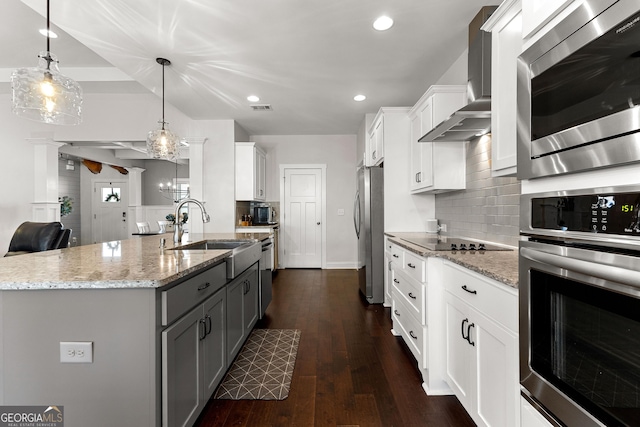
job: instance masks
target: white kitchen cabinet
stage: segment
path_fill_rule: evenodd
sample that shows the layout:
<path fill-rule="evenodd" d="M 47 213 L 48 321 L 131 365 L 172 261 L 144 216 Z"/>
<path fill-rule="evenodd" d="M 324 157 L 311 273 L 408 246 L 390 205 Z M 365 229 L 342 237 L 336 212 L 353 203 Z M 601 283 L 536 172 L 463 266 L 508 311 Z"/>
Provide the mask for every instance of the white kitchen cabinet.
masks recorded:
<path fill-rule="evenodd" d="M 393 334 L 402 337 L 418 363 L 418 367 L 423 379 L 423 388 L 428 395 L 437 395 L 452 394 L 444 379 L 444 362 L 443 309 L 441 280 L 439 280 L 441 269 L 438 264 L 441 260 L 434 258 L 424 258 L 393 243 L 389 243 L 386 253 L 392 261 L 388 279 L 391 284 Z"/>
<path fill-rule="evenodd" d="M 445 293 L 446 376 L 449 385 L 467 411 L 478 426 L 503 427 L 518 426 L 520 419 L 520 395 L 518 363 L 517 306 L 517 293 L 512 289 L 445 260 L 443 274 Z"/>
<path fill-rule="evenodd" d="M 520 427 L 555 427 L 539 412 L 523 397 L 521 397 L 521 423 Z"/>
<path fill-rule="evenodd" d="M 237 201 L 266 201 L 266 153 L 253 142 L 239 142 L 235 144 L 235 195 Z"/>
<path fill-rule="evenodd" d="M 366 157 L 365 165 L 371 167 L 380 165 L 384 160 L 384 120 L 383 109 L 380 109 L 376 116 L 368 133 L 367 141 L 365 149 Z"/>
<path fill-rule="evenodd" d="M 464 141 L 444 141 L 421 143 L 417 140 L 466 104 L 466 87 L 458 85 L 437 86 L 431 86 L 409 112 L 410 128 L 410 192 L 415 193 L 428 192 L 437 193 L 465 188 L 466 162 Z"/>
<path fill-rule="evenodd" d="M 385 236 L 385 266 L 384 289 L 384 301 L 383 306 L 388 307 L 392 307 L 392 294 L 393 272 L 392 268 L 393 258 L 392 254 L 391 249 L 394 245 L 390 243 L 387 236 Z"/>
<path fill-rule="evenodd" d="M 515 176 L 517 169 L 517 95 L 516 72 L 517 58 L 522 51 L 522 7 L 521 0 L 508 0 L 503 2 L 481 29 L 492 33 L 492 68 L 491 83 L 492 87 L 491 144 L 491 170 L 492 176 Z"/>
<path fill-rule="evenodd" d="M 190 426 L 194 423 L 221 379 L 226 369 L 226 350 L 225 319 L 226 291 L 221 289 L 203 303 L 190 311 L 162 332 L 162 406 L 164 426 Z"/>

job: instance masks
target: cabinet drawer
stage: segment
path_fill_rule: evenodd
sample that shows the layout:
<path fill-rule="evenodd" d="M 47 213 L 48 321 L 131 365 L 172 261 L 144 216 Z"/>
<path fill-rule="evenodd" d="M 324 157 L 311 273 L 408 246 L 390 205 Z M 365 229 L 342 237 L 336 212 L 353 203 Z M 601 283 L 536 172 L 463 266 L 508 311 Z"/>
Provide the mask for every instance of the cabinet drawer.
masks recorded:
<path fill-rule="evenodd" d="M 446 290 L 469 304 L 483 314 L 493 319 L 514 332 L 518 330 L 518 304 L 517 293 L 514 289 L 451 263 L 445 261 L 444 268 L 444 281 Z"/>
<path fill-rule="evenodd" d="M 404 250 L 398 246 L 393 244 L 391 244 L 390 252 L 392 257 L 392 261 L 396 264 L 402 266 L 404 266 Z"/>
<path fill-rule="evenodd" d="M 415 280 L 419 282 L 426 282 L 426 260 L 408 251 L 405 251 L 404 258 L 404 271 L 408 275 Z"/>
<path fill-rule="evenodd" d="M 162 310 L 162 325 L 166 325 L 170 324 L 182 315 L 188 310 L 204 300 L 208 296 L 212 295 L 226 284 L 226 263 L 223 262 L 177 285 L 161 294 Z"/>
<path fill-rule="evenodd" d="M 424 357 L 425 329 L 415 317 L 411 315 L 411 311 L 403 301 L 404 300 L 393 298 L 392 314 L 394 323 L 394 329 L 398 329 L 407 345 L 411 350 L 418 362 L 419 366 L 424 366 L 423 355 Z"/>
<path fill-rule="evenodd" d="M 410 308 L 413 314 L 420 322 L 423 326 L 425 323 L 425 294 L 423 285 L 408 278 L 406 275 L 399 271 L 394 269 L 393 274 L 393 299 L 403 298 L 408 308 Z"/>

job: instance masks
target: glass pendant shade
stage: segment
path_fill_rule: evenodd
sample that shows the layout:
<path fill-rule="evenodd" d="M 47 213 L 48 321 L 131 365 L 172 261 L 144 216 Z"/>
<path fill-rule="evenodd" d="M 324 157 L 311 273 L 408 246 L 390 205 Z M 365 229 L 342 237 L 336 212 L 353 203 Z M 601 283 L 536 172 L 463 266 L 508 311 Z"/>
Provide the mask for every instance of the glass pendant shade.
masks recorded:
<path fill-rule="evenodd" d="M 165 128 L 166 122 L 164 117 L 165 107 L 164 103 L 165 83 L 165 79 L 164 70 L 166 65 L 171 65 L 170 60 L 163 58 L 156 58 L 156 62 L 162 66 L 162 118 L 159 122 L 162 128 L 158 130 L 153 130 L 148 133 L 147 140 L 147 153 L 149 157 L 156 159 L 176 160 L 179 157 L 180 139 L 177 135 Z"/>
<path fill-rule="evenodd" d="M 179 156 L 180 138 L 175 134 L 169 130 L 165 129 L 163 124 L 162 129 L 153 130 L 148 133 L 147 140 L 147 152 L 150 157 L 156 159 L 176 160 Z"/>
<path fill-rule="evenodd" d="M 78 83 L 60 73 L 56 56 L 46 51 L 40 53 L 38 67 L 16 69 L 12 74 L 11 78 L 13 99 L 12 106 L 12 111 L 19 116 L 33 120 L 56 125 L 78 125 L 81 121 L 82 97 L 82 89 Z"/>

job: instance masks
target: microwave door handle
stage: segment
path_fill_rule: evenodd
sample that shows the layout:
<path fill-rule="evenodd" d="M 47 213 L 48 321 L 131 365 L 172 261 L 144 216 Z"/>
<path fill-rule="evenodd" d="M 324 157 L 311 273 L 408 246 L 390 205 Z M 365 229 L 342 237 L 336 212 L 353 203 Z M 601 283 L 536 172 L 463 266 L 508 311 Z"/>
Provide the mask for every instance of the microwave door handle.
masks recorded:
<path fill-rule="evenodd" d="M 548 264 L 556 267 L 618 283 L 623 283 L 635 286 L 640 288 L 640 272 L 607 264 L 595 263 L 548 253 L 530 248 L 521 248 L 520 251 L 521 256 L 532 261 Z"/>

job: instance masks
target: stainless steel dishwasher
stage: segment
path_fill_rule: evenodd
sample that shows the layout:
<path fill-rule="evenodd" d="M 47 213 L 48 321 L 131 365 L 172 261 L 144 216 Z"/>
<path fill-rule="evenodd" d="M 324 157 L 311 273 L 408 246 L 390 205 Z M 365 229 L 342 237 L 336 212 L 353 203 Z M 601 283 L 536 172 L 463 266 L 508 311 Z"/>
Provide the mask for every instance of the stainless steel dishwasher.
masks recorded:
<path fill-rule="evenodd" d="M 264 315 L 267 307 L 271 301 L 272 297 L 272 276 L 273 260 L 274 240 L 273 235 L 262 242 L 262 250 L 261 257 L 259 261 L 260 279 L 260 317 L 262 318 Z"/>

